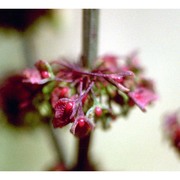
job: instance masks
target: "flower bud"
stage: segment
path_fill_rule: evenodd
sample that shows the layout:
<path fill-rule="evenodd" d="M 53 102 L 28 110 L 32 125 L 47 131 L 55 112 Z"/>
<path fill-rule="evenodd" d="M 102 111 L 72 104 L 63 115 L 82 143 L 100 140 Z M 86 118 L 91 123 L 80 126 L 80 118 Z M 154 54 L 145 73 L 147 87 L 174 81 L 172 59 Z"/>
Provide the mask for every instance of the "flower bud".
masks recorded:
<path fill-rule="evenodd" d="M 69 88 L 67 87 L 57 87 L 52 91 L 51 98 L 51 103 L 53 108 L 54 108 L 57 101 L 61 98 L 69 97 L 68 96 L 69 92 Z"/>
<path fill-rule="evenodd" d="M 101 117 L 102 113 L 103 113 L 101 108 L 97 106 L 95 109 L 95 114 L 97 117 Z"/>
<path fill-rule="evenodd" d="M 68 124 L 73 121 L 72 120 L 71 115 L 73 111 L 73 109 L 75 106 L 75 102 L 70 100 L 68 100 L 64 98 L 63 98 L 58 101 L 57 102 L 54 107 L 55 112 L 54 114 L 54 118 L 52 123 L 53 123 L 54 128 L 56 128 L 60 127 L 60 128 Z"/>
<path fill-rule="evenodd" d="M 88 135 L 94 127 L 93 128 L 93 124 L 84 116 L 81 116 L 77 118 L 74 122 L 72 126 L 70 132 L 71 130 L 71 133 L 75 135 L 77 137 L 82 138 Z"/>
<path fill-rule="evenodd" d="M 40 60 L 36 62 L 35 65 L 38 70 L 42 72 L 43 71 L 48 71 L 48 69 L 45 61 L 41 60 Z"/>
<path fill-rule="evenodd" d="M 50 75 L 48 71 L 43 71 L 40 73 L 42 78 L 45 79 L 50 77 Z"/>

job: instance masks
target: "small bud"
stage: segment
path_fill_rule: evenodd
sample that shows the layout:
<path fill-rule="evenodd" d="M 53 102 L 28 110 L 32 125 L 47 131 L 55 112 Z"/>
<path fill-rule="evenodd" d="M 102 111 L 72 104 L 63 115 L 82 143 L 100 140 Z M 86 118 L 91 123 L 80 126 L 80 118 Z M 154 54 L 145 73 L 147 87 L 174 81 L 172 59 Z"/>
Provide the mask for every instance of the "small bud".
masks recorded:
<path fill-rule="evenodd" d="M 97 117 L 101 117 L 102 113 L 103 113 L 101 108 L 100 107 L 96 107 L 95 110 L 95 114 Z"/>
<path fill-rule="evenodd" d="M 70 89 L 67 87 L 62 87 L 61 89 L 60 96 L 63 97 L 67 97 Z"/>
<path fill-rule="evenodd" d="M 43 71 L 47 71 L 48 69 L 45 61 L 41 60 L 40 60 L 36 62 L 35 65 L 38 70 L 42 72 Z"/>
<path fill-rule="evenodd" d="M 69 102 L 66 104 L 65 111 L 66 112 L 72 111 L 72 109 L 74 105 L 74 103 L 73 102 Z"/>
<path fill-rule="evenodd" d="M 71 130 L 71 133 L 75 135 L 77 137 L 82 138 L 88 135 L 94 127 L 93 128 L 93 124 L 84 116 L 80 116 L 82 117 L 78 117 L 74 122 L 72 126 L 70 132 Z"/>
<path fill-rule="evenodd" d="M 79 127 L 83 127 L 85 125 L 85 121 L 82 117 L 82 119 L 79 119 L 78 123 Z"/>
<path fill-rule="evenodd" d="M 54 109 L 54 107 L 55 105 L 58 100 L 62 98 L 68 97 L 69 92 L 69 88 L 67 87 L 57 87 L 52 91 L 51 98 L 51 104 Z"/>
<path fill-rule="evenodd" d="M 40 73 L 42 78 L 45 79 L 50 77 L 50 75 L 48 71 L 43 71 Z"/>

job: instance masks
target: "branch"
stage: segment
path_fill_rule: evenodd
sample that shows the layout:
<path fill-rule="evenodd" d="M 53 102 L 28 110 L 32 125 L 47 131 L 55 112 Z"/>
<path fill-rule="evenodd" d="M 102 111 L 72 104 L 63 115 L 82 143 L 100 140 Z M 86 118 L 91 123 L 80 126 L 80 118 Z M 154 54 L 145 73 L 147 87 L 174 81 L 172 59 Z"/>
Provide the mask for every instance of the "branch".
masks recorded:
<path fill-rule="evenodd" d="M 97 49 L 98 29 L 98 24 L 99 10 L 95 9 L 86 9 L 88 10 L 83 10 L 83 43 L 82 41 L 83 48 L 82 63 L 84 67 L 92 68 L 93 66 L 93 64 L 97 57 Z M 91 138 L 91 134 L 90 134 L 84 138 L 80 139 L 79 140 L 78 145 L 78 149 L 77 164 L 74 170 L 80 170 L 78 171 L 87 170 L 94 170 L 94 168 L 91 164 L 89 160 L 89 151 Z"/>
<path fill-rule="evenodd" d="M 88 67 L 89 68 L 93 67 L 93 63 L 95 60 L 97 56 L 98 46 L 97 48 L 98 40 L 98 33 L 99 15 L 99 10 L 95 9 L 86 9 L 84 10 L 83 11 L 83 31 L 82 48 L 83 53 L 82 58 L 82 62 L 84 67 Z"/>

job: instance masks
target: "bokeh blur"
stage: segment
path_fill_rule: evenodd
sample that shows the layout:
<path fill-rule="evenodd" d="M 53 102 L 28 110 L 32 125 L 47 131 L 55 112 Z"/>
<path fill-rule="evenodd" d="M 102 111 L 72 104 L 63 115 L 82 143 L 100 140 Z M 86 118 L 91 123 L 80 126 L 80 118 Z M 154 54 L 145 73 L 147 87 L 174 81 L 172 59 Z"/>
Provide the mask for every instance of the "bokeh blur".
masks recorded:
<path fill-rule="evenodd" d="M 180 43 L 180 10 L 100 10 L 99 48 L 98 55 L 110 54 L 125 55 L 134 50 L 138 50 L 141 64 L 145 67 L 147 76 L 154 79 L 159 97 L 159 100 L 144 113 L 140 109 L 135 108 L 127 119 L 121 118 L 114 122 L 109 130 L 96 129 L 93 135 L 93 139 L 91 151 L 92 158 L 98 165 L 100 170 L 134 171 L 159 171 L 166 170 L 171 171 L 180 170 L 180 161 L 179 157 L 169 143 L 164 137 L 162 127 L 163 116 L 165 112 L 175 110 L 179 107 L 180 77 L 180 55 L 179 51 Z M 81 47 L 82 17 L 81 10 L 63 9 L 56 9 L 53 24 L 46 21 L 39 22 L 32 31 L 24 35 L 16 32 L 6 33 L 5 30 L 0 30 L 0 72 L 1 78 L 7 74 L 15 71 L 20 70 L 28 65 L 30 66 L 39 59 L 50 61 L 62 57 L 67 57 L 75 61 L 81 54 Z M 15 130 L 2 123 L 0 126 L 0 170 L 23 170 L 46 170 L 52 166 L 56 161 L 53 148 L 46 131 L 40 127 L 32 131 Z M 65 149 L 68 164 L 73 163 L 76 140 L 66 127 L 60 130 L 56 130 L 64 141 L 63 149 Z M 27 52 L 31 58 L 31 63 L 27 63 Z M 26 54 L 24 46 L 26 46 Z M 28 46 L 26 40 L 29 44 Z"/>

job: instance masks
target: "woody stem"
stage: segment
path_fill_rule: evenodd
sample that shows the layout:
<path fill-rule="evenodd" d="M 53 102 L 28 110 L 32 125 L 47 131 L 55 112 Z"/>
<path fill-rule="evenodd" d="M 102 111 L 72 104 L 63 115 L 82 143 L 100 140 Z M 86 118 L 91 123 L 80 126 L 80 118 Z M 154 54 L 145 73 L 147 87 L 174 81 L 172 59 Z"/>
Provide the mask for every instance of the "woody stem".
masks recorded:
<path fill-rule="evenodd" d="M 98 32 L 99 10 L 97 9 L 87 9 L 83 10 L 83 30 L 82 47 L 82 53 L 83 51 L 82 58 L 82 63 L 84 67 L 92 68 L 94 62 L 97 56 L 98 44 Z"/>
<path fill-rule="evenodd" d="M 87 9 L 83 10 L 83 35 L 82 48 L 83 54 L 82 59 L 82 63 L 84 67 L 92 68 L 94 62 L 97 56 L 97 50 L 98 30 L 98 20 L 99 10 L 95 9 Z M 94 170 L 90 163 L 89 159 L 89 155 L 90 143 L 92 139 L 91 136 L 91 132 L 89 135 L 81 139 L 79 139 L 78 143 L 78 147 L 77 164 L 75 168 L 75 170 L 83 171 L 84 170 Z"/>

